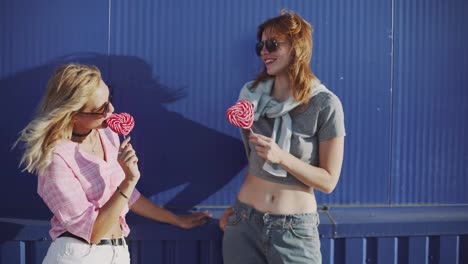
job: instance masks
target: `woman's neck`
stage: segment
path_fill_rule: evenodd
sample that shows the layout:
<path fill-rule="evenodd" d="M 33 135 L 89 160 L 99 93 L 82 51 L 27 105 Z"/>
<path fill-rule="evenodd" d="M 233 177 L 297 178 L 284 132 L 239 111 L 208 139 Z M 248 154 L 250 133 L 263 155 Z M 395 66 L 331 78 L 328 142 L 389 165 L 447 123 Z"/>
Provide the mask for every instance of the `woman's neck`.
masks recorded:
<path fill-rule="evenodd" d="M 274 85 L 271 94 L 271 96 L 277 100 L 277 101 L 282 102 L 288 99 L 291 95 L 290 82 L 287 76 L 279 75 L 275 77 Z"/>
<path fill-rule="evenodd" d="M 86 132 L 82 132 L 72 131 L 72 136 L 77 137 L 86 137 L 93 131 L 91 128 L 90 130 Z"/>
<path fill-rule="evenodd" d="M 73 130 L 71 140 L 75 142 L 81 143 L 85 141 L 91 134 L 92 136 L 93 129 L 89 129 L 91 130 L 85 132 Z"/>

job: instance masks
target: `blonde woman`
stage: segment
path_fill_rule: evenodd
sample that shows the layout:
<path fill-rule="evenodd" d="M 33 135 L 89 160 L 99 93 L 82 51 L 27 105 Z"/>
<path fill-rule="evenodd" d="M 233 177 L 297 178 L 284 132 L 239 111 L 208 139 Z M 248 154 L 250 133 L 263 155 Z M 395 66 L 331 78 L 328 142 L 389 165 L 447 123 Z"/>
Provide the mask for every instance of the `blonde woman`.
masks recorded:
<path fill-rule="evenodd" d="M 220 221 L 220 227 L 224 230 L 223 247 L 224 264 L 249 263 L 315 264 L 321 262 L 320 242 L 317 227 L 319 223 L 317 211 L 317 204 L 314 193 L 315 189 L 328 193 L 332 192 L 339 180 L 343 157 L 345 131 L 343 110 L 339 98 L 326 88 L 314 75 L 310 69 L 312 50 L 312 29 L 309 23 L 296 13 L 283 11 L 281 15 L 267 20 L 258 27 L 256 51 L 264 66 L 264 70 L 254 81 L 246 83 L 240 93 L 240 98 L 251 102 L 254 106 L 255 120 L 252 129 L 254 133 L 242 129 L 242 137 L 244 141 L 249 162 L 248 173 L 233 206 L 226 210 Z"/>
<path fill-rule="evenodd" d="M 25 148 L 20 164 L 28 171 L 38 175 L 38 193 L 52 212 L 50 235 L 53 241 L 43 263 L 112 263 L 131 263 L 126 238 L 131 230 L 124 219 L 129 209 L 140 215 L 154 220 L 168 223 L 184 228 L 191 228 L 205 223 L 209 216 L 207 212 L 201 212 L 189 215 L 176 215 L 156 205 L 142 195 L 135 187 L 140 177 L 137 155 L 128 138 L 119 143 L 119 136 L 107 128 L 105 121 L 114 111 L 109 88 L 103 81 L 99 70 L 94 66 L 70 64 L 58 68 L 48 82 L 47 90 L 33 120 L 23 129 L 17 142 Z"/>

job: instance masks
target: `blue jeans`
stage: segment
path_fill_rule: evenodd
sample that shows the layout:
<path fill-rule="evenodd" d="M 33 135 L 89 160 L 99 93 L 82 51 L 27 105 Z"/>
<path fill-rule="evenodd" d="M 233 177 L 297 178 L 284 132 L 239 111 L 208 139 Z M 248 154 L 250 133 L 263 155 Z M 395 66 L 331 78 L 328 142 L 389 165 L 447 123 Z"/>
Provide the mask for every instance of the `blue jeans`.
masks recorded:
<path fill-rule="evenodd" d="M 237 201 L 233 207 L 234 214 L 229 217 L 224 233 L 223 242 L 223 254 L 224 264 L 259 264 L 263 263 L 268 264 L 287 264 L 292 263 L 299 264 L 303 263 L 312 264 L 322 263 L 318 230 L 319 219 L 317 213 L 309 213 L 285 215 L 277 215 L 261 212 L 244 203 Z"/>

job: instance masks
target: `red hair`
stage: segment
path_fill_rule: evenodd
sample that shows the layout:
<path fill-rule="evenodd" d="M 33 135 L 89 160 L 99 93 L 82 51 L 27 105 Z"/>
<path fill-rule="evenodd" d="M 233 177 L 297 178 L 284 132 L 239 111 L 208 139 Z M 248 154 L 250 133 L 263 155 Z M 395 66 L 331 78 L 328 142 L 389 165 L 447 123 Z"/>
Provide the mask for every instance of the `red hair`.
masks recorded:
<path fill-rule="evenodd" d="M 263 32 L 267 30 L 279 39 L 288 41 L 292 46 L 291 54 L 292 58 L 291 63 L 288 68 L 288 73 L 289 79 L 292 85 L 291 90 L 296 102 L 307 103 L 310 98 L 312 80 L 317 79 L 311 70 L 310 65 L 312 54 L 313 43 L 312 38 L 312 28 L 310 24 L 296 13 L 282 9 L 281 15 L 270 19 L 259 25 L 257 33 L 257 40 L 261 41 Z M 261 82 L 272 77 L 267 72 L 265 67 L 262 73 L 258 74 L 252 86 L 255 87 Z"/>

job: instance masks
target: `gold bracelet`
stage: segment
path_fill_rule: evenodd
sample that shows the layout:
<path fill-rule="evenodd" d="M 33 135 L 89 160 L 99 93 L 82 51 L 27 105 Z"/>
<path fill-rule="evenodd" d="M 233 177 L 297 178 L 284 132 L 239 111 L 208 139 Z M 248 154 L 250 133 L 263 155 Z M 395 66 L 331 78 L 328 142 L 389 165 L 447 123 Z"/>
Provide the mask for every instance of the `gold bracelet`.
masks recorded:
<path fill-rule="evenodd" d="M 121 194 L 124 198 L 129 199 L 127 195 L 124 194 L 121 190 L 119 186 L 117 186 L 117 190 L 120 194 L 120 196 Z"/>

